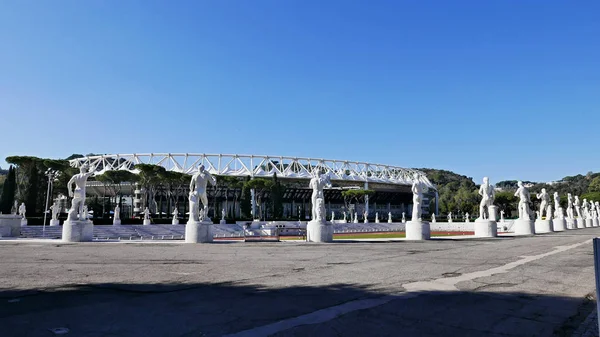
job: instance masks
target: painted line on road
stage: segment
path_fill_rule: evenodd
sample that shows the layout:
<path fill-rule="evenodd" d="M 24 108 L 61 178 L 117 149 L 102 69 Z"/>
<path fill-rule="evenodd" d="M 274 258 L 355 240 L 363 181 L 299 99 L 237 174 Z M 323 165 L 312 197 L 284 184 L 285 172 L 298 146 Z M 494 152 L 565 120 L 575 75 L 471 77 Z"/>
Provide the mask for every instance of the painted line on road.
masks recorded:
<path fill-rule="evenodd" d="M 233 337 L 267 336 L 296 327 L 304 325 L 310 325 L 323 323 L 334 319 L 340 316 L 354 311 L 372 308 L 382 305 L 394 300 L 413 298 L 419 296 L 421 291 L 458 291 L 456 284 L 461 282 L 508 272 L 510 270 L 530 262 L 549 256 L 570 250 L 591 242 L 591 240 L 586 240 L 579 243 L 567 246 L 556 246 L 552 251 L 545 253 L 532 256 L 522 256 L 519 260 L 497 267 L 481 271 L 469 273 L 454 277 L 445 277 L 427 281 L 413 282 L 401 285 L 407 291 L 397 295 L 390 295 L 376 298 L 357 300 L 351 301 L 343 304 L 322 309 L 303 315 L 235 333 L 225 336 Z"/>

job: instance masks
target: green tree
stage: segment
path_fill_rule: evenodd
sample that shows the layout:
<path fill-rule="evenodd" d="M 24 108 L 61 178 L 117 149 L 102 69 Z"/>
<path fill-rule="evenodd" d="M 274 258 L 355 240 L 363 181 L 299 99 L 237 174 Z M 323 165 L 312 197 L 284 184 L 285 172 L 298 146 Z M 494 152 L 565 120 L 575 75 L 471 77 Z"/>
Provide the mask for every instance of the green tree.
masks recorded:
<path fill-rule="evenodd" d="M 263 206 L 263 202 L 265 197 L 265 192 L 270 190 L 273 185 L 273 181 L 268 179 L 260 178 L 255 178 L 245 183 L 246 187 L 250 189 L 254 189 L 255 192 L 256 204 L 259 208 L 258 213 L 258 218 L 255 214 L 253 218 L 260 219 L 266 219 L 267 215 Z"/>
<path fill-rule="evenodd" d="M 373 190 L 357 189 L 353 189 L 349 190 L 345 190 L 340 193 L 344 199 L 345 207 L 347 211 L 350 211 L 350 205 L 358 203 L 365 203 L 365 196 L 371 196 L 375 193 Z"/>
<path fill-rule="evenodd" d="M 14 201 L 15 194 L 16 188 L 16 179 L 15 170 L 12 164 L 9 168 L 8 172 L 3 188 L 2 196 L 0 200 L 0 212 L 6 214 L 10 214 Z"/>
<path fill-rule="evenodd" d="M 511 212 L 515 211 L 518 203 L 518 198 L 514 196 L 514 192 L 509 191 L 496 192 L 494 203 L 500 210 L 504 211 L 508 218 L 513 213 Z"/>
<path fill-rule="evenodd" d="M 157 190 L 162 183 L 161 177 L 164 176 L 166 169 L 162 166 L 150 164 L 138 164 L 133 167 L 139 171 L 138 176 L 139 182 L 146 190 L 145 201 L 146 199 L 146 206 L 154 213 L 158 212 L 156 204 L 156 196 Z"/>
<path fill-rule="evenodd" d="M 277 177 L 277 173 L 274 173 L 273 178 L 273 183 L 270 190 L 270 195 L 273 219 L 276 220 L 281 220 L 283 217 L 283 195 L 285 191 L 285 187 L 281 184 Z"/>
<path fill-rule="evenodd" d="M 600 192 L 600 176 L 598 176 L 592 179 L 588 188 L 588 192 Z"/>
<path fill-rule="evenodd" d="M 240 201 L 240 207 L 242 215 L 244 218 L 249 219 L 252 217 L 251 212 L 251 189 L 248 184 L 251 180 L 249 176 L 247 176 L 244 183 L 243 183 L 241 200 Z"/>

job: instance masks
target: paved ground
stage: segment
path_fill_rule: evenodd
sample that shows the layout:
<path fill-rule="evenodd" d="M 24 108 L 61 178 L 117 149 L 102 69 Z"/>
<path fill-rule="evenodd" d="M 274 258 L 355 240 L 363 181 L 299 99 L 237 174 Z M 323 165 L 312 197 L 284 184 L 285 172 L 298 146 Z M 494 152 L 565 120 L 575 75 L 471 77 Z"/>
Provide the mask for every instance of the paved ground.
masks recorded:
<path fill-rule="evenodd" d="M 567 336 L 575 332 L 596 305 L 587 296 L 594 293 L 594 278 L 592 238 L 600 235 L 600 228 L 590 228 L 533 237 L 462 240 L 439 239 L 426 242 L 338 242 L 331 244 L 313 244 L 293 242 L 269 243 L 222 243 L 191 245 L 180 243 L 88 243 L 76 244 L 0 241 L 0 336 L 52 336 L 51 328 L 68 328 L 68 336 L 292 336 Z"/>

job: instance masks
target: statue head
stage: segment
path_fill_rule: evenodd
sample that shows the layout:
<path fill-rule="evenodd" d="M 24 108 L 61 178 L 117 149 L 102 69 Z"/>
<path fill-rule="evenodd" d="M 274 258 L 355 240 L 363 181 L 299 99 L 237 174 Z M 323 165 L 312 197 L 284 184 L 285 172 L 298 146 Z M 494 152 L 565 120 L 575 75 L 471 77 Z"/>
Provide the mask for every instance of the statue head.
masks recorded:
<path fill-rule="evenodd" d="M 205 168 L 203 164 L 200 164 L 198 167 L 198 171 L 202 173 L 203 171 L 204 173 Z"/>
<path fill-rule="evenodd" d="M 554 196 L 557 197 L 558 196 L 558 192 L 554 192 Z"/>
<path fill-rule="evenodd" d="M 571 193 L 568 193 L 567 195 L 570 199 L 572 197 Z"/>
<path fill-rule="evenodd" d="M 522 181 L 518 181 L 517 183 L 518 187 L 523 187 L 523 185 Z"/>
<path fill-rule="evenodd" d="M 83 164 L 80 168 L 80 173 L 87 173 L 89 166 L 87 164 Z"/>
<path fill-rule="evenodd" d="M 490 184 L 489 183 L 489 179 L 488 177 L 484 177 L 483 179 L 483 183 L 486 185 Z"/>
<path fill-rule="evenodd" d="M 546 193 L 546 189 L 544 188 L 542 188 L 541 192 L 544 193 Z"/>

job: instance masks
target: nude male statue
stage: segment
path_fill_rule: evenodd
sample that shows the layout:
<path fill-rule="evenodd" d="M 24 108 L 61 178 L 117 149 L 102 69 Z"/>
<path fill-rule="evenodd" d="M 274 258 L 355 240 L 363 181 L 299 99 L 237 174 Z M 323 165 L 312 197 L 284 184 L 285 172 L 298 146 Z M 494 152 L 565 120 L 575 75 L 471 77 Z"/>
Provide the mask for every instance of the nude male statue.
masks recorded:
<path fill-rule="evenodd" d="M 201 202 L 202 202 L 203 206 L 204 213 L 206 216 L 208 208 L 207 187 L 207 183 L 210 182 L 212 186 L 216 186 L 216 179 L 207 171 L 205 169 L 204 165 L 199 165 L 198 170 L 192 177 L 189 188 L 190 190 L 190 194 L 194 193 Z M 199 208 L 199 203 L 195 202 L 194 207 Z M 196 213 L 199 214 L 199 212 Z"/>
<path fill-rule="evenodd" d="M 419 175 L 415 173 L 411 190 L 413 194 L 413 202 L 412 221 L 421 221 L 422 215 L 422 210 L 421 206 L 423 197 L 423 188 L 422 184 L 419 180 Z"/>
<path fill-rule="evenodd" d="M 489 219 L 489 208 L 493 203 L 495 194 L 493 186 L 489 184 L 489 178 L 484 176 L 483 183 L 479 190 L 479 194 L 482 198 L 479 209 L 479 219 Z"/>
<path fill-rule="evenodd" d="M 550 197 L 545 188 L 542 188 L 541 193 L 537 194 L 536 193 L 536 198 L 541 201 L 539 211 L 539 219 L 543 218 L 544 212 L 546 212 L 546 217 L 548 220 L 551 215 L 548 211 L 548 206 L 550 202 Z"/>
<path fill-rule="evenodd" d="M 317 199 L 322 199 L 324 204 L 325 198 L 324 199 L 323 189 L 326 187 L 331 187 L 330 178 L 328 174 L 319 175 L 315 169 L 314 177 L 309 181 L 309 187 L 313 190 L 311 198 L 312 206 L 312 220 L 318 220 L 318 210 Z"/>
<path fill-rule="evenodd" d="M 530 210 L 529 206 L 530 200 L 530 194 L 528 190 L 521 181 L 517 182 L 518 188 L 514 195 L 519 197 L 519 202 L 518 206 L 519 214 L 519 220 L 531 220 Z"/>
<path fill-rule="evenodd" d="M 80 173 L 74 175 L 68 182 L 67 186 L 69 193 L 69 197 L 73 197 L 71 207 L 69 211 L 67 221 L 76 220 L 86 220 L 84 213 L 84 208 L 86 193 L 86 182 L 89 177 L 94 174 L 95 168 L 93 168 L 88 171 L 88 165 L 83 165 L 80 169 Z M 72 189 L 72 185 L 76 185 L 74 189 Z"/>

